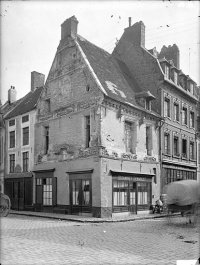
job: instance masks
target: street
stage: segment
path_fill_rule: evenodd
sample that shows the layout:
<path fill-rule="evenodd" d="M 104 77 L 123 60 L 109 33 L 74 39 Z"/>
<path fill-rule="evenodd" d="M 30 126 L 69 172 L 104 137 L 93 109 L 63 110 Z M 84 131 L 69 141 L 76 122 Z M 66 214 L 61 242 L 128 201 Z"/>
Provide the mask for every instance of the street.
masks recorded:
<path fill-rule="evenodd" d="M 176 260 L 193 260 L 199 258 L 199 229 L 198 225 L 186 223 L 186 217 L 173 217 L 170 224 L 166 217 L 162 218 L 110 223 L 85 223 L 64 221 L 35 217 L 22 216 L 11 214 L 6 217 L 1 219 L 1 265 L 34 264 L 52 264 L 56 265 L 73 264 L 162 264 L 176 264 Z"/>

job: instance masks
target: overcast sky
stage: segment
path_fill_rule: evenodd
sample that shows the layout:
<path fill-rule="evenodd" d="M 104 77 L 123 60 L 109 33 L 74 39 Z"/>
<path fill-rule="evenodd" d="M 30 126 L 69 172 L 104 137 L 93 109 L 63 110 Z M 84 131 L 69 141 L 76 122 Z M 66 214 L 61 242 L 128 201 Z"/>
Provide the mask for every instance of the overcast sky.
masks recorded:
<path fill-rule="evenodd" d="M 52 63 L 60 40 L 61 33 L 61 29 L 60 25 L 68 18 L 75 15 L 79 21 L 78 28 L 78 34 L 100 47 L 111 53 L 114 47 L 116 42 L 124 32 L 124 28 L 128 27 L 128 18 L 132 16 L 132 24 L 142 20 L 146 27 L 146 48 L 149 49 L 156 47 L 159 52 L 163 45 L 167 46 L 176 43 L 180 50 L 180 67 L 185 74 L 189 75 L 199 86 L 199 46 L 200 38 L 199 34 L 200 18 L 200 6 L 199 1 L 91 1 L 5 1 L 1 3 L 1 100 L 3 105 L 7 99 L 7 93 L 10 86 L 15 86 L 17 93 L 17 100 L 30 92 L 31 72 L 36 71 L 45 74 L 46 79 Z"/>

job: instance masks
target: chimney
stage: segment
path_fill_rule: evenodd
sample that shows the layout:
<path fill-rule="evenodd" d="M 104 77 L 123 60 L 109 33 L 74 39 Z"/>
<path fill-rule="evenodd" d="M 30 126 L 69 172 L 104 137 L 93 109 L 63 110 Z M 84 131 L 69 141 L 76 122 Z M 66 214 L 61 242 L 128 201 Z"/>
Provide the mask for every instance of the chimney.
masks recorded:
<path fill-rule="evenodd" d="M 180 69 L 180 54 L 178 46 L 175 44 L 174 43 L 172 47 L 170 44 L 167 48 L 164 44 L 159 54 L 158 58 L 161 59 L 165 57 L 168 61 L 172 60 L 174 64 L 174 66 L 178 69 Z"/>
<path fill-rule="evenodd" d="M 124 31 L 125 36 L 124 37 L 130 42 L 134 45 L 136 46 L 140 46 L 145 47 L 145 26 L 143 22 L 141 21 L 136 23 L 131 26 L 131 20 L 129 17 L 129 27 L 125 29 L 125 33 Z"/>
<path fill-rule="evenodd" d="M 8 90 L 8 100 L 9 104 L 11 104 L 16 101 L 17 91 L 16 91 L 14 86 L 10 86 L 12 87 Z"/>
<path fill-rule="evenodd" d="M 31 72 L 31 91 L 34 92 L 37 87 L 40 87 L 44 85 L 45 77 L 45 75 L 35 71 Z"/>
<path fill-rule="evenodd" d="M 129 27 L 131 27 L 131 17 L 129 17 Z"/>
<path fill-rule="evenodd" d="M 65 38 L 66 36 L 73 37 L 75 40 L 77 36 L 77 31 L 78 21 L 75 16 L 73 16 L 64 21 L 61 25 L 61 39 Z"/>

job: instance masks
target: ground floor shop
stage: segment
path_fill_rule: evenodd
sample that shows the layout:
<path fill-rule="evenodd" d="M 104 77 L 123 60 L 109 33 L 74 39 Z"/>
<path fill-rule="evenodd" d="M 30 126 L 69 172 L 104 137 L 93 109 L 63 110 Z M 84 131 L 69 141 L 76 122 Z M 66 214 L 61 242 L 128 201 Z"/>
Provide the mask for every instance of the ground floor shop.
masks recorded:
<path fill-rule="evenodd" d="M 110 217 L 116 214 L 136 214 L 144 212 L 149 212 L 150 205 L 154 203 L 160 196 L 160 172 L 158 163 L 146 163 L 127 161 L 123 161 L 123 166 L 120 160 L 88 158 L 83 160 L 39 164 L 34 166 L 33 194 L 35 211 L 51 212 L 67 214 L 84 215 L 99 217 Z"/>
<path fill-rule="evenodd" d="M 33 210 L 33 182 L 32 173 L 28 172 L 23 174 L 24 173 L 19 174 L 15 173 L 6 175 L 5 179 L 4 188 L 4 193 L 10 197 L 11 203 L 11 209 L 16 210 Z"/>

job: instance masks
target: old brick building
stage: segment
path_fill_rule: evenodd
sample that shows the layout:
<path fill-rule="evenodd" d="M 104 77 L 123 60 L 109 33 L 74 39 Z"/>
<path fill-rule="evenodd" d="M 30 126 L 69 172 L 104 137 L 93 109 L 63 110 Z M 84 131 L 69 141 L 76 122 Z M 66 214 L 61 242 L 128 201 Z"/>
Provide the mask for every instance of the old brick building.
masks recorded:
<path fill-rule="evenodd" d="M 16 91 L 13 86 L 9 91 L 9 98 L 16 102 L 13 108 L 3 114 L 5 135 L 4 158 L 5 156 L 4 171 L 4 192 L 11 198 L 11 208 L 15 210 L 29 210 L 33 209 L 33 176 L 32 171 L 34 163 L 34 144 L 35 146 L 34 128 L 37 102 L 40 96 L 44 83 L 44 75 L 34 71 L 31 74 L 31 91 L 20 100 L 16 101 Z M 6 102 L 4 109 L 6 108 Z"/>
<path fill-rule="evenodd" d="M 124 213 L 128 214 L 148 211 L 150 206 L 160 196 L 160 176 L 159 147 L 160 117 L 151 107 L 151 103 L 156 98 L 148 91 L 143 92 L 126 65 L 102 49 L 94 45 L 77 34 L 78 20 L 72 16 L 61 25 L 61 39 L 43 91 L 37 106 L 37 121 L 35 125 L 35 140 L 34 192 L 35 196 L 34 202 L 36 211 L 44 211 L 77 214 L 86 214 L 101 217 Z"/>
<path fill-rule="evenodd" d="M 149 50 L 145 49 L 145 26 L 142 21 L 126 28 L 121 38 L 117 44 L 113 52 L 114 57 L 124 62 L 134 76 L 141 89 L 145 91 L 149 90 L 156 98 L 152 107 L 153 110 L 161 115 L 162 119 L 160 141 L 161 177 L 162 184 L 161 187 L 161 192 L 165 192 L 165 185 L 178 179 L 196 179 L 197 172 L 196 125 L 196 108 L 198 100 L 196 83 L 187 75 L 180 70 L 180 55 L 177 45 L 169 46 L 163 46 L 160 53 L 156 52 L 156 48 Z"/>

